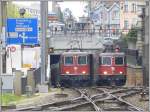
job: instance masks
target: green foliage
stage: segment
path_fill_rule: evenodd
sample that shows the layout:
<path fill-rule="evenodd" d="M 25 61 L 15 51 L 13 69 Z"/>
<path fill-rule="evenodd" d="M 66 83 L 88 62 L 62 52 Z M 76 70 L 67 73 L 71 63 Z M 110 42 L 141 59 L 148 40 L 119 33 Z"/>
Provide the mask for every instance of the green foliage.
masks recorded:
<path fill-rule="evenodd" d="M 64 19 L 63 14 L 64 13 L 60 12 L 60 17 L 59 17 L 61 22 L 65 22 L 63 21 Z"/>
<path fill-rule="evenodd" d="M 13 94 L 9 93 L 4 93 L 2 96 L 2 105 L 5 106 L 9 105 L 11 102 L 16 102 L 22 99 L 23 99 L 25 98 L 21 96 L 17 96 Z"/>
<path fill-rule="evenodd" d="M 19 10 L 17 9 L 19 9 L 16 5 L 11 3 L 12 2 L 8 2 L 7 7 L 7 17 L 10 18 L 20 18 Z M 25 17 L 31 17 L 31 15 L 30 15 L 26 12 L 24 16 Z"/>
<path fill-rule="evenodd" d="M 137 41 L 137 37 L 138 29 L 136 28 L 131 28 L 127 35 L 125 37 L 126 41 L 130 41 L 135 42 Z"/>

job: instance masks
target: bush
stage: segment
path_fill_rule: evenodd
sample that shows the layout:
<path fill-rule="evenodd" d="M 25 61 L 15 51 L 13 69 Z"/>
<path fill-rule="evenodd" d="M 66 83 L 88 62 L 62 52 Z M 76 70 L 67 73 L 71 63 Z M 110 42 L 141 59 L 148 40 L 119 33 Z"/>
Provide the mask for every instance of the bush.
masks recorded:
<path fill-rule="evenodd" d="M 21 96 L 17 96 L 13 94 L 9 93 L 3 93 L 2 96 L 2 105 L 5 106 L 9 105 L 9 103 L 14 102 L 16 102 L 22 99 L 23 99 L 25 98 Z"/>
<path fill-rule="evenodd" d="M 128 33 L 125 37 L 126 41 L 136 42 L 137 40 L 137 38 L 138 28 L 131 28 Z"/>

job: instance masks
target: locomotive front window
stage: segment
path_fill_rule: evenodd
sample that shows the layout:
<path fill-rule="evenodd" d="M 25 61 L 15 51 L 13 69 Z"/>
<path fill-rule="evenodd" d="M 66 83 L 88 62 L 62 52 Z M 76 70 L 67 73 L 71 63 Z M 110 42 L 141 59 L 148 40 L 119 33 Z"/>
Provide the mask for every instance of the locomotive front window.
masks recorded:
<path fill-rule="evenodd" d="M 103 57 L 102 60 L 102 64 L 105 65 L 111 65 L 111 57 Z"/>
<path fill-rule="evenodd" d="M 115 57 L 115 64 L 118 65 L 122 65 L 123 63 L 123 57 Z"/>
<path fill-rule="evenodd" d="M 64 63 L 65 65 L 69 65 L 73 64 L 73 57 L 72 56 L 68 56 L 66 57 L 65 58 L 65 62 Z"/>
<path fill-rule="evenodd" d="M 82 65 L 87 64 L 87 57 L 85 56 L 78 56 L 78 64 Z"/>

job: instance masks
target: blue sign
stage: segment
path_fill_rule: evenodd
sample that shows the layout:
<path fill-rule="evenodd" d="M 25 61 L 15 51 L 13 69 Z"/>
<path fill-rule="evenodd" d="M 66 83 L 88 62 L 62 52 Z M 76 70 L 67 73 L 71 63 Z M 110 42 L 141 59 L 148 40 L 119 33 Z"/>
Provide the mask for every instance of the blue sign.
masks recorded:
<path fill-rule="evenodd" d="M 23 44 L 30 45 L 37 44 L 38 42 L 38 26 L 37 19 L 35 18 L 14 18 L 16 19 L 12 18 L 14 19 L 10 18 L 12 19 L 7 19 L 7 44 Z"/>

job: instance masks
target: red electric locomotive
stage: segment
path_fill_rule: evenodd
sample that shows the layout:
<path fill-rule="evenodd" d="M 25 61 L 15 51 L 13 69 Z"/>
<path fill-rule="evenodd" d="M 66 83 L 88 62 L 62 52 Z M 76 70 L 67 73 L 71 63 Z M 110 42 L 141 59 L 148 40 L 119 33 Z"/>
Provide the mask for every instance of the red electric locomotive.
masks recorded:
<path fill-rule="evenodd" d="M 121 47 L 117 46 L 116 45 L 115 52 L 114 51 L 113 46 L 106 46 L 106 47 L 103 53 L 98 54 L 97 57 L 96 61 L 97 61 L 96 73 L 94 77 L 95 77 L 96 84 L 101 85 L 107 85 L 107 84 L 111 85 L 115 85 L 120 86 L 125 84 L 126 80 L 126 58 L 125 53 L 121 52 L 119 52 L 120 48 Z"/>
<path fill-rule="evenodd" d="M 126 59 L 125 54 L 120 52 L 113 53 L 107 52 L 109 53 L 101 53 L 99 56 L 99 65 L 97 69 L 97 72 L 99 76 L 95 77 L 98 79 L 96 83 L 99 84 L 103 85 L 104 83 L 104 85 L 108 84 L 111 85 L 112 83 L 118 86 L 124 85 L 126 81 Z"/>
<path fill-rule="evenodd" d="M 60 70 L 59 81 L 60 85 L 65 86 L 73 86 L 77 85 L 81 86 L 82 85 L 86 85 L 91 83 L 91 72 L 90 68 L 91 64 L 90 58 L 93 56 L 91 55 L 86 52 L 84 52 L 72 50 L 72 51 L 65 52 L 61 55 L 60 60 Z"/>

